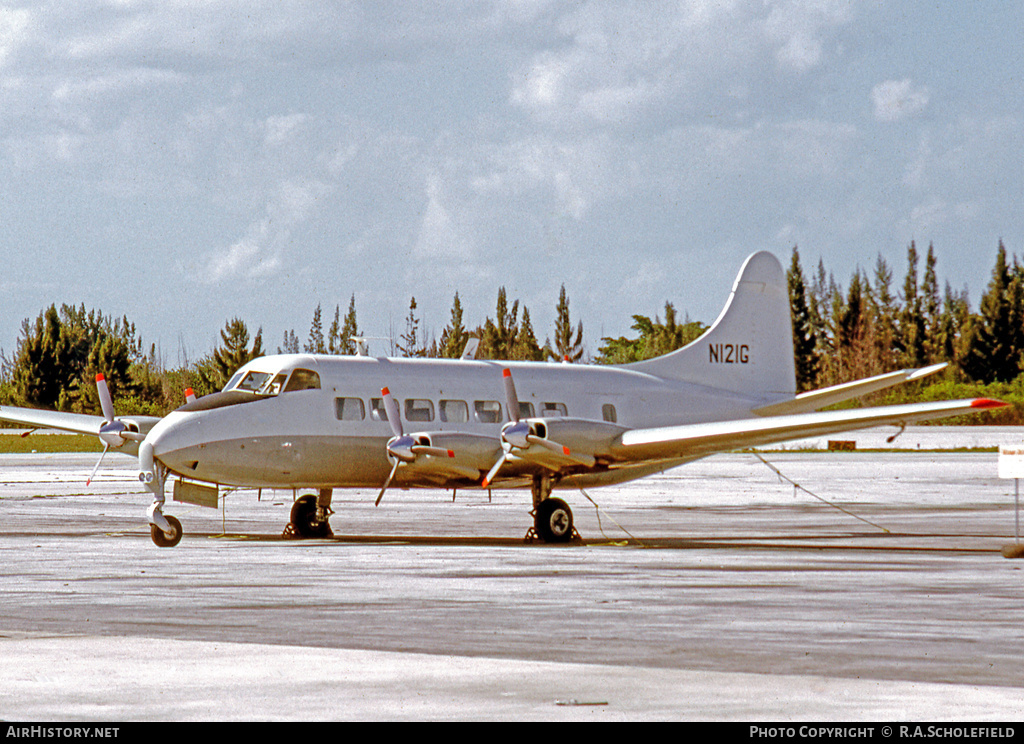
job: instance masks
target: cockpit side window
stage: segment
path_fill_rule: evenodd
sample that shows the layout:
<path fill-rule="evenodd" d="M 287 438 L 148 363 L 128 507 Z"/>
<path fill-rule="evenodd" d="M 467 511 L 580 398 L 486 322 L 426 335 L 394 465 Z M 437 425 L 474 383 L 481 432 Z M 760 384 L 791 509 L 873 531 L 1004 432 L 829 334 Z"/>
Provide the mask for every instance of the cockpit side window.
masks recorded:
<path fill-rule="evenodd" d="M 266 395 L 278 395 L 281 391 L 287 377 L 287 372 L 281 372 L 276 375 L 264 388 L 261 392 Z"/>
<path fill-rule="evenodd" d="M 318 373 L 314 371 L 303 369 L 295 369 L 284 388 L 284 392 L 291 392 L 321 388 L 320 379 Z"/>
<path fill-rule="evenodd" d="M 233 390 L 243 375 L 241 371 L 235 373 L 223 388 L 223 391 Z"/>

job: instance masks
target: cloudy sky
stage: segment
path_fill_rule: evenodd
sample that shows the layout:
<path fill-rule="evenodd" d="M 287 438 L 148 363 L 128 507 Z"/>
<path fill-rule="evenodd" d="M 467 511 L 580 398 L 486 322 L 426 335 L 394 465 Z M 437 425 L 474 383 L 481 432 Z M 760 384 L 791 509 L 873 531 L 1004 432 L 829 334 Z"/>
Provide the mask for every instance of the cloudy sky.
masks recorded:
<path fill-rule="evenodd" d="M 822 260 L 841 284 L 883 255 L 902 283 L 909 241 L 936 247 L 940 280 L 968 289 L 975 308 L 988 279 L 1000 238 L 1011 253 L 1024 254 L 1024 91 L 1023 4 L 998 0 L 958 3 L 839 0 L 685 0 L 681 2 L 550 2 L 534 0 L 424 2 L 257 0 L 43 0 L 0 4 L 0 349 L 13 353 L 22 321 L 52 303 L 81 304 L 130 319 L 170 365 L 208 353 L 228 318 L 240 316 L 275 350 L 289 328 L 305 339 L 317 304 L 327 319 L 354 294 L 361 330 L 374 337 L 400 331 L 413 295 L 427 331 L 440 333 L 457 290 L 473 326 L 493 314 L 499 286 L 529 307 L 539 339 L 551 335 L 559 286 L 565 283 L 574 317 L 584 319 L 588 349 L 596 352 L 602 335 L 628 334 L 632 314 L 658 315 L 667 300 L 696 320 L 713 321 L 745 256 L 767 248 L 787 263 L 796 244 L 808 272 Z"/>

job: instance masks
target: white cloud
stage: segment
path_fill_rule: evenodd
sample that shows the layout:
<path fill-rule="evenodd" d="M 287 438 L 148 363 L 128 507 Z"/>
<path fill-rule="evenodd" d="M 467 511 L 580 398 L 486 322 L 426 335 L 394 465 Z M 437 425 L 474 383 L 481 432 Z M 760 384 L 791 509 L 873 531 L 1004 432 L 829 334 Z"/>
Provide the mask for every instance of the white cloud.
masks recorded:
<path fill-rule="evenodd" d="M 831 29 L 848 23 L 851 17 L 850 4 L 844 0 L 786 0 L 773 4 L 765 23 L 765 31 L 769 39 L 776 47 L 776 59 L 781 66 L 799 72 L 805 72 L 819 65 L 825 56 L 823 38 Z"/>
<path fill-rule="evenodd" d="M 881 121 L 896 121 L 921 114 L 929 103 L 929 92 L 926 86 L 914 87 L 910 79 L 884 81 L 876 85 L 872 90 L 871 95 L 875 118 Z"/>
<path fill-rule="evenodd" d="M 0 67 L 11 56 L 15 53 L 23 41 L 26 33 L 30 26 L 31 16 L 30 12 L 24 9 L 0 8 Z"/>
<path fill-rule="evenodd" d="M 427 190 L 427 203 L 413 250 L 414 256 L 425 259 L 458 260 L 470 258 L 472 253 L 472 243 L 458 226 L 442 200 L 442 185 L 439 178 L 435 176 L 428 179 Z"/>
<path fill-rule="evenodd" d="M 276 252 L 268 250 L 264 245 L 271 233 L 269 220 L 263 220 L 251 226 L 246 236 L 212 257 L 208 263 L 206 274 L 200 279 L 211 284 L 238 278 L 255 279 L 273 274 L 281 267 L 281 258 Z"/>
<path fill-rule="evenodd" d="M 269 199 L 262 217 L 249 225 L 244 236 L 226 248 L 214 252 L 207 263 L 206 272 L 201 278 L 204 282 L 215 283 L 233 279 L 257 279 L 276 274 L 284 265 L 282 254 L 289 242 L 295 228 L 309 219 L 315 213 L 317 205 L 332 189 L 329 185 L 319 182 L 300 183 L 293 181 L 285 181 L 278 185 L 275 192 Z"/>

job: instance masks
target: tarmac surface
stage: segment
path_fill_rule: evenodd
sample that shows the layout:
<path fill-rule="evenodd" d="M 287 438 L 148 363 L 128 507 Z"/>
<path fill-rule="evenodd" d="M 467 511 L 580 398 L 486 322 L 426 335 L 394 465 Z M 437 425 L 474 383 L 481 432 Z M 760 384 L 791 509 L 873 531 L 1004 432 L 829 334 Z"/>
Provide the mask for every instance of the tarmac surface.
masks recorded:
<path fill-rule="evenodd" d="M 293 496 L 290 492 L 232 491 L 218 510 L 168 503 L 187 533 L 178 548 L 160 550 L 151 541 L 133 459 L 109 457 L 91 488 L 84 485 L 97 455 L 0 455 L 0 721 L 445 720 L 1020 721 L 1024 715 L 1024 639 L 1020 619 L 1024 561 L 1003 559 L 1000 549 L 1014 540 L 1014 483 L 998 479 L 995 452 L 918 452 L 912 429 L 898 452 L 770 452 L 719 456 L 615 488 L 558 492 L 572 504 L 582 544 L 552 547 L 523 542 L 530 520 L 527 492 L 452 492 L 390 490 L 375 509 L 375 491 L 335 491 L 334 539 L 299 541 L 282 538 Z M 1020 444 L 1017 430 L 1000 430 L 989 439 Z"/>

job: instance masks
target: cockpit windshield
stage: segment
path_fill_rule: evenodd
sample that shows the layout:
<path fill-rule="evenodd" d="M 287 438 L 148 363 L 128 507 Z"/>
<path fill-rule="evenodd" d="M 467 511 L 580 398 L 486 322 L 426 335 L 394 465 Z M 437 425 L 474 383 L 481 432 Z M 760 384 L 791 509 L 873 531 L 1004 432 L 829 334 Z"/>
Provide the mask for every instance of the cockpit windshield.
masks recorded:
<path fill-rule="evenodd" d="M 254 370 L 234 375 L 225 387 L 223 392 L 234 391 L 246 392 L 265 396 L 275 396 L 283 392 L 288 392 L 320 388 L 320 380 L 317 372 L 305 369 L 296 369 L 292 371 L 287 370 L 276 373 Z"/>
<path fill-rule="evenodd" d="M 269 373 L 254 371 L 250 371 L 237 383 L 235 389 L 242 391 L 256 393 L 260 392 L 271 376 Z"/>

